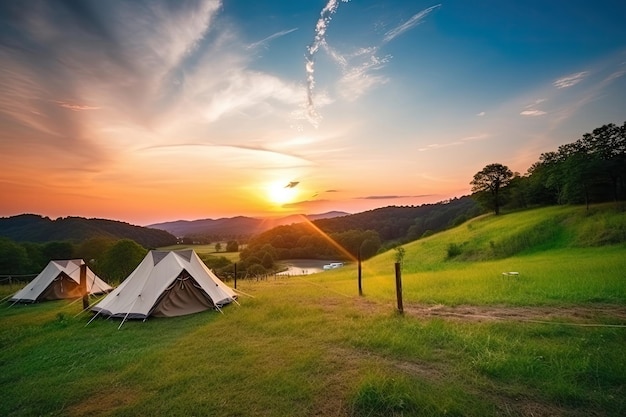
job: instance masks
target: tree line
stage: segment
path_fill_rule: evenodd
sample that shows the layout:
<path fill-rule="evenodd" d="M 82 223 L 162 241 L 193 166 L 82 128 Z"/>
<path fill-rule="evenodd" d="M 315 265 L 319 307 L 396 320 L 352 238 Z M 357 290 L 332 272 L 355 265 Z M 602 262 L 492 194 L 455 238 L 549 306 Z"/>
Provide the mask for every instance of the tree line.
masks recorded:
<path fill-rule="evenodd" d="M 123 222 L 104 219 L 90 219 L 79 217 L 66 217 L 53 220 L 48 217 L 34 214 L 22 214 L 10 217 L 0 218 L 0 235 L 21 242 L 36 242 L 41 243 L 53 241 L 63 241 L 80 242 L 93 237 L 103 237 L 113 239 L 130 239 L 146 247 L 160 247 L 176 244 L 176 237 L 166 231 L 133 225 Z"/>
<path fill-rule="evenodd" d="M 626 121 L 623 125 L 607 124 L 595 129 L 573 142 L 559 146 L 557 150 L 540 154 L 539 161 L 532 164 L 526 174 L 513 173 L 509 168 L 501 164 L 490 164 L 474 175 L 471 185 L 474 198 L 486 208 L 499 214 L 501 207 L 513 209 L 560 204 L 588 204 L 612 201 L 617 202 L 626 200 Z"/>
<path fill-rule="evenodd" d="M 123 239 L 119 240 L 99 237 L 88 239 L 80 243 L 74 243 L 67 241 L 56 241 L 44 243 L 22 242 L 16 242 L 0 236 L 0 275 L 10 275 L 14 276 L 26 275 L 26 281 L 30 281 L 38 273 L 52 260 L 83 259 L 98 276 L 110 284 L 117 284 L 127 277 L 136 267 L 147 254 L 147 249 L 130 239 Z"/>

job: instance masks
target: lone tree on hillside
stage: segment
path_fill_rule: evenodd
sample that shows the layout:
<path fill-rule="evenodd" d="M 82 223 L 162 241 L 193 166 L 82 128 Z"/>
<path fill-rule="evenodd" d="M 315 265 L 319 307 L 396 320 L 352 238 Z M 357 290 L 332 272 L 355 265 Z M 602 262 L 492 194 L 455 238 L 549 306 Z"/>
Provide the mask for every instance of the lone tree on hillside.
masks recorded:
<path fill-rule="evenodd" d="M 497 216 L 500 211 L 500 198 L 499 194 L 502 187 L 507 186 L 513 177 L 513 173 L 508 167 L 498 163 L 494 163 L 486 166 L 480 171 L 474 175 L 473 179 L 470 183 L 472 186 L 472 193 L 489 193 L 491 197 L 489 203 L 493 208 Z"/>

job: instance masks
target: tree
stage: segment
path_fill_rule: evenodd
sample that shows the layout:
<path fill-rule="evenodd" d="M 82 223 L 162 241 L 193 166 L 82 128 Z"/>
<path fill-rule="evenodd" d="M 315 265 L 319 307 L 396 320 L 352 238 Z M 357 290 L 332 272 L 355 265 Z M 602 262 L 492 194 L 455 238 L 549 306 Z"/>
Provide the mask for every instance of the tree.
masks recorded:
<path fill-rule="evenodd" d="M 239 248 L 239 245 L 237 241 L 233 240 L 231 241 L 229 241 L 226 246 L 226 252 L 238 252 Z"/>
<path fill-rule="evenodd" d="M 215 252 L 220 252 L 222 246 L 221 243 L 219 243 L 219 242 L 215 244 Z"/>
<path fill-rule="evenodd" d="M 101 269 L 102 273 L 109 283 L 114 282 L 119 282 L 127 277 L 139 264 L 147 254 L 147 250 L 132 240 L 124 239 L 116 243 L 107 250 L 102 260 Z"/>
<path fill-rule="evenodd" d="M 53 241 L 44 244 L 42 248 L 42 254 L 48 261 L 53 260 L 59 260 L 70 259 L 74 258 L 74 252 L 75 250 L 73 244 L 67 241 Z"/>
<path fill-rule="evenodd" d="M 0 237 L 0 273 L 5 274 L 20 274 L 28 272 L 28 258 L 26 250 L 23 247 L 9 239 Z"/>
<path fill-rule="evenodd" d="M 472 193 L 484 193 L 490 195 L 489 203 L 494 210 L 497 216 L 500 212 L 500 208 L 501 204 L 500 199 L 500 190 L 510 182 L 513 177 L 513 172 L 507 167 L 498 163 L 494 163 L 486 166 L 480 171 L 474 175 L 473 179 L 470 183 L 472 186 Z"/>

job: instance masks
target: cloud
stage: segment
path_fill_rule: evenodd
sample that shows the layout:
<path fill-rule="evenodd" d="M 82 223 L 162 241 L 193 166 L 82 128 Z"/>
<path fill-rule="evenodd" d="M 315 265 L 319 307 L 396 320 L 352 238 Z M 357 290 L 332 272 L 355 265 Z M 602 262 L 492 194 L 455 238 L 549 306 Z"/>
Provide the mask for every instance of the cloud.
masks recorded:
<path fill-rule="evenodd" d="M 182 95 L 181 84 L 182 67 L 199 52 L 199 45 L 211 27 L 211 21 L 222 3 L 214 0 L 205 0 L 173 6 L 161 1 L 116 2 L 114 8 L 103 2 L 41 2 L 35 6 L 18 3 L 0 5 L 0 26 L 10 29 L 0 32 L 0 84 L 4 89 L 0 102 L 0 116 L 5 120 L 4 128 L 18 129 L 23 141 L 50 147 L 62 154 L 70 147 L 75 154 L 85 153 L 93 164 L 117 152 L 103 136 L 105 131 L 121 126 L 144 129 L 161 120 L 168 109 L 178 104 Z M 114 141 L 132 140 L 128 137 Z"/>
<path fill-rule="evenodd" d="M 547 99 L 545 98 L 540 98 L 538 99 L 537 99 L 532 103 L 526 106 L 526 108 L 530 108 L 547 101 Z"/>
<path fill-rule="evenodd" d="M 481 117 L 486 115 L 487 114 L 483 111 L 480 112 L 475 115 Z"/>
<path fill-rule="evenodd" d="M 389 82 L 389 77 L 374 73 L 384 68 L 391 58 L 390 54 L 381 57 L 377 55 L 381 46 L 389 42 L 422 22 L 425 17 L 441 5 L 432 6 L 414 15 L 406 22 L 385 33 L 380 45 L 356 49 L 355 53 L 345 54 L 341 53 L 329 45 L 326 40 L 326 32 L 333 15 L 337 10 L 340 1 L 330 0 L 322 10 L 316 25 L 314 40 L 308 48 L 305 57 L 305 68 L 307 76 L 307 113 L 310 123 L 316 127 L 320 125 L 321 117 L 317 110 L 317 98 L 314 103 L 315 73 L 315 65 L 314 56 L 322 48 L 328 55 L 342 70 L 342 75 L 337 83 L 337 87 L 342 98 L 349 101 L 354 101 L 365 94 L 376 86 Z M 345 3 L 349 0 L 341 0 Z"/>
<path fill-rule="evenodd" d="M 626 74 L 626 70 L 622 70 L 614 72 L 608 76 L 605 80 L 606 83 L 608 83 L 625 75 Z"/>
<path fill-rule="evenodd" d="M 528 109 L 530 110 L 525 110 L 519 113 L 521 114 L 519 115 L 533 117 L 541 116 L 547 114 L 545 111 L 534 109 Z"/>
<path fill-rule="evenodd" d="M 300 103 L 303 97 L 301 87 L 296 84 L 287 84 L 277 77 L 264 73 L 242 70 L 234 72 L 224 80 L 225 86 L 219 90 L 209 92 L 211 97 L 205 105 L 204 114 L 208 122 L 213 122 L 228 114 L 239 112 L 264 102 L 275 100 L 281 103 L 287 103 L 293 105 Z"/>
<path fill-rule="evenodd" d="M 545 98 L 540 98 L 529 104 L 524 107 L 526 110 L 521 111 L 519 115 L 526 116 L 534 117 L 541 116 L 547 114 L 545 111 L 535 108 L 535 106 L 536 106 L 547 101 L 547 99 Z"/>
<path fill-rule="evenodd" d="M 69 109 L 75 111 L 94 110 L 98 110 L 102 107 L 83 105 L 73 104 L 60 101 L 57 101 L 57 104 L 61 107 Z"/>
<path fill-rule="evenodd" d="M 411 198 L 418 198 L 429 197 L 433 195 L 431 194 L 426 194 L 422 195 L 377 195 L 371 196 L 357 197 L 354 199 L 365 200 L 387 200 Z"/>
<path fill-rule="evenodd" d="M 577 84 L 583 80 L 589 73 L 587 71 L 583 71 L 563 77 L 554 81 L 553 85 L 559 89 L 571 87 Z"/>
<path fill-rule="evenodd" d="M 423 152 L 433 150 L 444 148 L 459 146 L 465 145 L 469 142 L 478 141 L 486 139 L 491 136 L 487 134 L 481 134 L 477 135 L 464 137 L 458 140 L 452 142 L 441 144 L 436 143 L 428 145 L 424 147 L 418 149 L 419 152 Z"/>
<path fill-rule="evenodd" d="M 307 112 L 309 120 L 313 126 L 317 127 L 320 120 L 319 114 L 317 113 L 313 99 L 315 84 L 315 63 L 314 59 L 317 52 L 326 42 L 325 35 L 333 15 L 337 10 L 339 4 L 339 0 L 329 0 L 325 7 L 321 11 L 317 22 L 315 26 L 315 33 L 313 41 L 307 48 L 305 56 L 306 83 L 307 87 Z M 346 3 L 349 0 L 341 0 Z"/>
<path fill-rule="evenodd" d="M 286 35 L 298 30 L 298 28 L 293 28 L 287 30 L 281 31 L 273 34 L 259 41 L 253 43 L 247 46 L 246 49 L 255 49 L 260 46 L 265 46 L 271 41 L 275 39 Z"/>
<path fill-rule="evenodd" d="M 425 17 L 433 11 L 441 6 L 441 4 L 437 4 L 426 9 L 412 16 L 409 20 L 402 24 L 392 29 L 385 33 L 384 42 L 389 42 L 409 30 L 421 23 Z"/>

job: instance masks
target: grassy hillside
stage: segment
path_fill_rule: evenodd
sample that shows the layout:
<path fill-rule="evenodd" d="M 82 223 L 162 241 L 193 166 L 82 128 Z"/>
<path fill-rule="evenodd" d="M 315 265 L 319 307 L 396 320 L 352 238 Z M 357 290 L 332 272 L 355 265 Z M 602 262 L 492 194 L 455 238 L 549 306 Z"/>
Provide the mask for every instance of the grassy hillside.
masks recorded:
<path fill-rule="evenodd" d="M 611 205 L 596 206 L 588 212 L 582 207 L 552 207 L 526 211 L 496 217 L 491 215 L 476 218 L 458 227 L 404 246 L 406 252 L 403 268 L 403 283 L 406 299 L 422 303 L 465 304 L 487 304 L 502 303 L 525 305 L 604 302 L 626 303 L 625 285 L 626 269 L 626 212 Z M 370 295 L 390 299 L 395 297 L 394 283 L 386 277 L 393 277 L 394 251 L 390 251 L 364 264 L 364 285 Z M 503 277 L 502 272 L 519 271 L 519 277 Z"/>
<path fill-rule="evenodd" d="M 0 308 L 0 415 L 15 416 L 46 415 L 172 416 L 201 415 L 248 416 L 617 416 L 626 415 L 626 246 L 623 242 L 624 213 L 603 206 L 588 214 L 582 208 L 549 208 L 494 217 L 486 216 L 437 235 L 407 244 L 403 276 L 405 315 L 395 312 L 394 251 L 366 261 L 363 268 L 364 297 L 357 296 L 355 265 L 310 276 L 239 282 L 240 304 L 226 307 L 222 314 L 210 312 L 169 319 L 128 322 L 118 331 L 119 321 L 97 319 L 86 327 L 90 315 L 80 313 L 79 303 L 55 302 Z M 505 271 L 519 271 L 518 277 L 501 275 Z M 15 289 L 0 288 L 7 295 Z M 453 243 L 461 248 L 449 251 Z"/>

